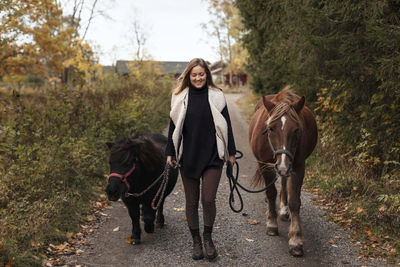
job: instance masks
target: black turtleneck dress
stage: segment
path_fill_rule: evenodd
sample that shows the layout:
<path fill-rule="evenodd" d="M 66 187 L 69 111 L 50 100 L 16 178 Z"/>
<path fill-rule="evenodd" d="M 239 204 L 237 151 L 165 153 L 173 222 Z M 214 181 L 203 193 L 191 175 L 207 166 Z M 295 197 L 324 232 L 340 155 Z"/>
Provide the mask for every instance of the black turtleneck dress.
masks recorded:
<path fill-rule="evenodd" d="M 207 168 L 214 167 L 220 168 L 225 163 L 219 158 L 217 149 L 216 138 L 216 132 L 208 98 L 208 88 L 206 84 L 205 86 L 199 89 L 192 86 L 189 87 L 188 104 L 186 115 L 183 127 L 183 153 L 180 164 L 183 169 L 183 174 L 187 177 L 199 179 Z M 221 113 L 227 122 L 228 126 L 228 151 L 230 155 L 235 155 L 236 151 L 232 130 L 229 113 L 226 105 Z M 168 142 L 166 148 L 166 155 L 175 156 L 174 146 L 172 140 L 172 136 L 175 126 L 171 119 L 168 136 Z"/>

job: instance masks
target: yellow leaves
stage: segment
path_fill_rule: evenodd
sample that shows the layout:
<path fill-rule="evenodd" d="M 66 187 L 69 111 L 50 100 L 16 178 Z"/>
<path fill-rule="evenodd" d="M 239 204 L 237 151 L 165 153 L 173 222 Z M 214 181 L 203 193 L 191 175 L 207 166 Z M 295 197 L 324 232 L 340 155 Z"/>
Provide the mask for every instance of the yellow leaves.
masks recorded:
<path fill-rule="evenodd" d="M 364 228 L 363 228 L 365 233 L 367 233 L 367 235 L 371 235 L 371 228 L 368 226 L 364 226 Z"/>
<path fill-rule="evenodd" d="M 127 244 L 131 244 L 132 242 L 132 240 L 130 236 L 126 238 L 125 241 Z"/>

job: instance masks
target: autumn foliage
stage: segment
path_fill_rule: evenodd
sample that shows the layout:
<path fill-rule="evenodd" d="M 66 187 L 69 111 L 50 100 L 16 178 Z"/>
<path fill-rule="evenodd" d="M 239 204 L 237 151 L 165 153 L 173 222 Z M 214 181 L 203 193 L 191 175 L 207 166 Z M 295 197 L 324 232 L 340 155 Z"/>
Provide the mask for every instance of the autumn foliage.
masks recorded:
<path fill-rule="evenodd" d="M 20 83 L 26 81 L 31 77 L 36 77 L 46 81 L 52 78 L 57 78 L 65 83 L 70 82 L 74 73 L 84 80 L 93 77 L 95 70 L 99 68 L 95 63 L 93 52 L 89 45 L 81 40 L 76 26 L 80 21 L 72 21 L 63 16 L 62 11 L 56 0 L 40 0 L 36 1 L 18 0 L 0 2 L 0 77 L 4 81 L 10 83 Z"/>
<path fill-rule="evenodd" d="M 339 199 L 335 203 L 342 203 L 343 199 L 355 205 L 348 212 L 355 211 L 359 208 L 366 212 L 357 213 L 359 221 L 353 220 L 354 226 L 362 231 L 365 227 L 375 233 L 390 234 L 393 238 L 392 242 L 397 248 L 397 255 L 400 254 L 399 234 L 400 230 L 400 140 L 400 88 L 399 84 L 400 46 L 400 2 L 394 0 L 374 1 L 266 1 L 240 0 L 235 2 L 240 11 L 245 29 L 243 41 L 249 53 L 248 71 L 251 77 L 252 89 L 259 94 L 275 93 L 288 83 L 300 94 L 305 95 L 309 105 L 313 107 L 318 119 L 320 142 L 317 156 L 313 160 L 317 162 L 314 172 L 321 173 L 322 177 L 315 175 L 309 178 L 314 185 L 319 184 L 331 198 Z M 322 174 L 320 170 L 325 170 L 328 174 L 329 179 L 325 179 L 326 174 Z"/>

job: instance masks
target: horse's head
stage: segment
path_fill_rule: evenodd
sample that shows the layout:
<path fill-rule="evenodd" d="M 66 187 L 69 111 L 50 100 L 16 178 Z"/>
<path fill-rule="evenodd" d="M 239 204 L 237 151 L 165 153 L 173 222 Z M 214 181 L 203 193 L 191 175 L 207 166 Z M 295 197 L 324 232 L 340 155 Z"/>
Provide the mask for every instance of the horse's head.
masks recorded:
<path fill-rule="evenodd" d="M 302 132 L 302 125 L 299 114 L 303 107 L 305 102 L 304 96 L 293 102 L 282 101 L 275 104 L 263 96 L 263 103 L 269 113 L 269 117 L 266 122 L 266 130 L 262 133 L 267 135 L 268 141 L 271 151 L 272 149 L 274 160 L 274 167 L 277 174 L 283 177 L 287 177 L 291 172 L 296 153 L 300 140 Z"/>
<path fill-rule="evenodd" d="M 137 136 L 129 138 L 124 138 L 115 143 L 106 143 L 110 151 L 109 163 L 110 169 L 108 184 L 106 188 L 106 191 L 109 201 L 117 201 L 122 195 L 131 190 L 135 183 L 136 179 L 140 179 L 146 172 L 148 170 L 156 169 L 162 161 L 162 151 L 152 142 L 150 138 L 143 136 Z"/>

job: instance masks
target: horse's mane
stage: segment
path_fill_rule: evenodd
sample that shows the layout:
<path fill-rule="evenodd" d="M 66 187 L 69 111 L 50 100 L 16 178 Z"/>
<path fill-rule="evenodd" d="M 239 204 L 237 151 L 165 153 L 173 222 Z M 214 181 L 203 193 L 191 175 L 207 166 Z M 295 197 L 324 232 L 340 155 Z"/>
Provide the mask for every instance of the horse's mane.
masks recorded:
<path fill-rule="evenodd" d="M 302 130 L 302 123 L 300 118 L 294 108 L 292 104 L 293 104 L 298 101 L 299 101 L 300 97 L 291 91 L 290 86 L 286 86 L 274 97 L 272 101 L 275 103 L 275 106 L 270 113 L 268 118 L 266 122 L 268 124 L 267 125 L 276 120 L 281 118 L 284 114 L 286 114 L 299 125 L 299 126 Z"/>
<path fill-rule="evenodd" d="M 163 151 L 148 137 L 144 135 L 136 135 L 131 137 L 124 137 L 120 139 L 112 146 L 110 156 L 110 160 L 115 160 L 115 157 L 121 152 L 125 153 L 121 163 L 123 164 L 128 162 L 134 152 L 138 158 L 143 164 L 143 168 L 150 170 L 158 170 L 162 166 L 163 160 Z"/>

